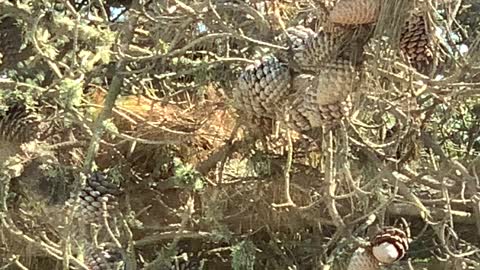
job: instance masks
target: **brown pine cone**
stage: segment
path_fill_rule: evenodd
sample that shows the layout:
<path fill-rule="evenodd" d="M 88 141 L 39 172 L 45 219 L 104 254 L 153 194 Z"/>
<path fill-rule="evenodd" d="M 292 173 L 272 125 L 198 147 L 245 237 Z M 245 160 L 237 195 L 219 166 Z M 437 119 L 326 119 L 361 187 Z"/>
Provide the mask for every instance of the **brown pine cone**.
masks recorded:
<path fill-rule="evenodd" d="M 19 153 L 21 150 L 20 146 L 24 143 L 32 141 L 38 138 L 39 130 L 39 120 L 35 114 L 28 112 L 25 106 L 17 103 L 16 105 L 10 106 L 6 112 L 2 113 L 0 111 L 0 166 L 7 160 Z"/>
<path fill-rule="evenodd" d="M 322 70 L 316 78 L 314 82 L 314 87 L 311 89 L 315 91 L 316 101 L 319 105 L 326 105 L 345 100 L 346 97 L 358 88 L 360 81 L 360 77 L 359 73 L 353 65 L 352 65 L 347 61 L 339 60 L 335 62 L 322 65 Z"/>
<path fill-rule="evenodd" d="M 407 20 L 400 39 L 400 47 L 403 54 L 414 68 L 421 72 L 426 72 L 433 59 L 433 49 L 431 37 L 431 32 L 428 27 L 424 16 L 417 14 L 412 14 Z"/>
<path fill-rule="evenodd" d="M 407 235 L 404 231 L 397 228 L 391 227 L 386 227 L 381 230 L 374 238 L 372 241 L 372 253 L 375 258 L 382 263 L 386 264 L 390 264 L 403 258 L 408 250 L 409 246 L 409 240 Z"/>
<path fill-rule="evenodd" d="M 19 52 L 23 42 L 23 37 L 22 28 L 14 17 L 5 17 L 0 20 L 0 55 L 1 64 L 6 64 Z"/>
<path fill-rule="evenodd" d="M 293 68 L 302 71 L 318 71 L 320 65 L 333 59 L 339 54 L 340 48 L 343 44 L 343 32 L 330 32 L 320 31 L 316 33 L 311 29 L 300 26 L 296 26 L 287 29 L 288 38 L 291 39 L 294 65 Z M 283 61 L 288 61 L 289 57 L 285 54 L 281 55 Z"/>
<path fill-rule="evenodd" d="M 118 198 L 122 193 L 122 192 L 119 186 L 112 183 L 107 179 L 103 173 L 98 172 L 94 172 L 87 180 L 86 186 L 80 191 L 77 201 L 78 203 L 78 207 L 75 213 L 75 217 L 86 223 L 101 223 L 105 215 L 108 217 L 113 216 L 118 209 Z M 106 207 L 106 213 L 104 210 L 104 203 Z"/>
<path fill-rule="evenodd" d="M 312 103 L 305 105 L 307 108 L 307 117 L 312 127 L 321 127 L 319 126 L 331 127 L 335 126 L 343 119 L 349 116 L 352 108 L 352 103 L 349 97 L 346 100 L 326 105 L 320 105 Z"/>
<path fill-rule="evenodd" d="M 312 127 L 327 126 L 334 125 L 344 118 L 348 116 L 352 106 L 350 94 L 356 91 L 360 82 L 359 73 L 346 61 L 338 61 L 334 63 L 323 65 L 323 70 L 316 77 L 311 88 L 308 88 L 304 97 L 304 107 L 307 111 L 306 115 Z"/>
<path fill-rule="evenodd" d="M 292 102 L 291 106 L 288 111 L 289 117 L 287 125 L 294 130 L 301 132 L 308 131 L 312 129 L 312 127 L 309 120 L 307 116 L 308 112 L 307 108 L 304 107 L 305 103 L 303 102 L 303 98 L 297 98 Z"/>
<path fill-rule="evenodd" d="M 401 259 L 405 256 L 409 246 L 408 242 L 408 238 L 405 232 L 397 228 L 387 227 L 381 230 L 373 239 L 368 247 L 360 247 L 353 254 L 347 269 L 352 270 L 362 269 L 363 270 L 379 270 L 381 264 L 391 264 Z"/>
<path fill-rule="evenodd" d="M 125 269 L 123 256 L 121 252 L 118 248 L 112 247 L 108 247 L 108 245 L 103 244 L 98 247 L 89 247 L 86 252 L 85 260 L 85 264 L 89 270 L 116 270 Z"/>
<path fill-rule="evenodd" d="M 332 10 L 330 14 L 330 21 L 334 23 L 343 24 L 366 24 L 376 22 L 378 18 L 381 6 L 380 0 L 340 0 L 335 6 Z"/>
<path fill-rule="evenodd" d="M 333 23 L 329 19 L 331 11 L 339 0 L 324 0 L 322 1 L 315 1 L 316 6 L 316 10 L 312 13 L 308 13 L 308 17 L 303 20 L 302 24 L 306 27 L 313 29 L 314 31 L 321 30 L 325 32 L 332 33 L 341 33 L 345 31 L 345 27 L 341 25 Z"/>
<path fill-rule="evenodd" d="M 304 97 L 309 88 L 311 88 L 315 77 L 312 75 L 305 74 L 295 75 L 292 81 L 292 91 L 299 94 L 291 100 L 287 110 L 288 118 L 287 126 L 288 126 L 294 130 L 300 132 L 308 131 L 312 129 L 310 122 L 307 117 L 308 111 L 305 106 Z M 278 112 L 278 118 L 283 119 L 281 113 L 283 112 Z"/>
<path fill-rule="evenodd" d="M 254 115 L 258 117 L 274 118 L 276 110 L 282 105 L 280 104 L 290 92 L 290 87 L 291 75 L 289 69 L 286 64 L 281 62 L 276 57 L 265 57 L 254 65 L 248 66 L 241 75 L 238 81 L 238 85 L 233 91 L 234 106 L 240 111 L 248 115 Z"/>
<path fill-rule="evenodd" d="M 29 113 L 24 105 L 20 104 L 16 104 L 9 107 L 7 111 L 2 115 L 0 115 L 0 141 L 4 141 L 16 144 L 19 144 L 31 141 L 37 138 L 38 132 L 37 125 L 38 127 L 38 119 L 33 113 Z"/>

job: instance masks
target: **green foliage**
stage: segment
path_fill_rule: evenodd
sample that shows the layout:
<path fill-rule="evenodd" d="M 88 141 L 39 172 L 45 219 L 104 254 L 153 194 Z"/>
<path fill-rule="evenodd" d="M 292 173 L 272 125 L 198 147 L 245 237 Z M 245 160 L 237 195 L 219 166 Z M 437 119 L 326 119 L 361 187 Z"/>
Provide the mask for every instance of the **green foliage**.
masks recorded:
<path fill-rule="evenodd" d="M 212 230 L 212 239 L 215 241 L 221 242 L 222 241 L 230 241 L 234 237 L 233 233 L 229 230 L 227 226 L 224 224 L 218 221 L 215 222 L 217 226 L 213 229 Z"/>
<path fill-rule="evenodd" d="M 96 66 L 104 64 L 108 64 L 111 60 L 112 54 L 111 56 L 110 45 L 106 45 L 102 46 L 98 46 L 94 52 L 86 50 L 81 51 L 79 54 L 80 62 L 82 68 L 84 72 L 89 72 L 93 70 Z"/>
<path fill-rule="evenodd" d="M 191 164 L 186 164 L 182 162 L 179 158 L 174 158 L 174 175 L 171 179 L 174 183 L 176 185 L 180 187 L 190 189 L 194 191 L 202 191 L 205 186 L 205 181 L 203 177 L 199 172 L 195 170 Z"/>
<path fill-rule="evenodd" d="M 25 105 L 28 109 L 34 108 L 37 103 L 37 101 L 36 101 L 33 93 L 29 91 L 27 91 L 16 89 L 12 89 L 7 91 L 1 91 L 0 89 L 0 111 L 4 111 L 8 110 L 8 106 L 17 103 Z"/>
<path fill-rule="evenodd" d="M 58 29 L 66 32 L 71 33 L 78 31 L 78 38 L 82 40 L 89 40 L 90 45 L 99 46 L 108 45 L 113 43 L 115 39 L 115 34 L 107 29 L 102 29 L 94 27 L 89 25 L 88 21 L 82 21 L 78 24 L 74 21 L 62 15 L 55 16 L 56 25 L 62 26 L 62 29 Z M 70 34 L 68 37 L 72 37 Z"/>
<path fill-rule="evenodd" d="M 255 172 L 251 165 L 252 165 L 249 159 L 231 159 L 229 160 L 228 160 L 225 166 L 225 172 L 229 174 L 230 175 L 246 177 L 251 176 L 255 176 Z"/>
<path fill-rule="evenodd" d="M 108 169 L 107 175 L 112 183 L 120 184 L 121 183 L 125 181 L 124 177 L 121 172 L 119 167 L 113 167 Z"/>
<path fill-rule="evenodd" d="M 261 177 L 265 177 L 270 176 L 272 172 L 271 169 L 271 160 L 262 153 L 260 152 L 256 152 L 249 160 L 250 165 L 257 176 Z"/>
<path fill-rule="evenodd" d="M 60 82 L 58 87 L 59 89 L 59 96 L 61 104 L 67 109 L 71 109 L 80 105 L 82 101 L 83 87 L 80 81 L 71 79 L 70 78 L 66 78 Z"/>
<path fill-rule="evenodd" d="M 235 270 L 253 270 L 255 265 L 256 253 L 256 247 L 252 241 L 248 240 L 244 240 L 232 248 L 232 268 Z"/>
<path fill-rule="evenodd" d="M 50 39 L 50 35 L 46 29 L 42 29 L 32 34 L 35 36 L 31 37 L 31 38 L 37 41 L 38 45 L 41 49 L 41 54 L 49 59 L 54 59 L 58 56 L 59 52 L 57 48 L 54 46 L 57 44 L 52 43 Z"/>
<path fill-rule="evenodd" d="M 119 131 L 117 127 L 114 122 L 110 119 L 108 119 L 104 121 L 104 126 L 106 130 L 114 136 L 119 134 Z"/>
<path fill-rule="evenodd" d="M 167 42 L 166 42 L 160 38 L 158 38 L 157 41 L 157 45 L 155 49 L 158 50 L 158 53 L 163 54 L 168 52 L 169 49 L 170 51 L 170 44 Z"/>

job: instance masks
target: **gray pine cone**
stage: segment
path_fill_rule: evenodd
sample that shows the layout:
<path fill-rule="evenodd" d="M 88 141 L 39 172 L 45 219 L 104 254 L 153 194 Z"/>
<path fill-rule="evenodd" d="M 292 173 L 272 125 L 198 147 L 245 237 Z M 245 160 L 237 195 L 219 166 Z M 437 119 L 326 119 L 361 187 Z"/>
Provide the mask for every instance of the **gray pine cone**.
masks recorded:
<path fill-rule="evenodd" d="M 298 93 L 291 102 L 288 107 L 287 114 L 288 112 L 288 120 L 287 125 L 294 130 L 299 132 L 303 132 L 311 130 L 312 126 L 308 118 L 308 108 L 304 106 L 307 104 L 304 101 L 305 97 L 305 93 L 309 91 L 315 78 L 313 75 L 305 74 L 301 74 L 295 76 L 292 81 L 292 87 L 294 92 Z"/>
<path fill-rule="evenodd" d="M 290 88 L 291 74 L 286 64 L 281 62 L 276 57 L 265 57 L 254 65 L 248 66 L 241 75 L 238 81 L 238 85 L 233 91 L 234 105 L 240 111 L 249 115 L 254 115 L 258 117 L 265 117 L 274 118 L 279 104 L 290 92 Z"/>
<path fill-rule="evenodd" d="M 293 69 L 299 71 L 310 71 L 315 72 L 320 70 L 322 64 L 326 63 L 337 57 L 343 44 L 343 40 L 344 36 L 343 33 L 337 33 L 321 31 L 315 33 L 312 29 L 301 26 L 289 27 L 286 32 L 292 44 L 293 62 Z M 290 58 L 288 53 L 281 53 L 280 58 L 284 61 L 288 61 Z"/>
<path fill-rule="evenodd" d="M 312 126 L 308 118 L 308 110 L 304 105 L 303 98 L 298 98 L 293 101 L 291 106 L 288 111 L 289 117 L 288 126 L 294 130 L 298 131 L 299 132 L 303 132 L 308 131 L 312 129 Z"/>
<path fill-rule="evenodd" d="M 86 252 L 85 261 L 85 265 L 91 270 L 121 270 L 125 269 L 124 259 L 122 254 L 119 249 L 102 244 L 98 247 L 89 247 Z"/>
<path fill-rule="evenodd" d="M 103 219 L 104 215 L 113 216 L 116 211 L 118 211 L 118 198 L 122 192 L 120 187 L 108 181 L 104 174 L 99 172 L 94 172 L 87 180 L 86 186 L 79 192 L 78 201 L 78 207 L 75 213 L 75 217 L 80 219 L 87 223 L 100 223 Z M 104 203 L 106 206 L 106 214 L 104 210 Z"/>

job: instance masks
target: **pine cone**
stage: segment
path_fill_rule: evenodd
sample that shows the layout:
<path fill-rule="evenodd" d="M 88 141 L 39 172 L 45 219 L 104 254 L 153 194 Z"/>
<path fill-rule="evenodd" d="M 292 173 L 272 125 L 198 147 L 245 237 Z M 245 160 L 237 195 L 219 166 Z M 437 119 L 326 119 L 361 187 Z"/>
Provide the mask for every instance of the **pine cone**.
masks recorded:
<path fill-rule="evenodd" d="M 329 18 L 331 11 L 339 0 L 326 0 L 322 1 L 316 1 L 315 3 L 317 7 L 314 13 L 308 13 L 308 17 L 303 20 L 302 23 L 305 27 L 313 29 L 315 31 L 320 29 L 325 32 L 332 33 L 337 33 L 335 34 L 341 33 L 345 31 L 345 27 L 331 22 Z"/>
<path fill-rule="evenodd" d="M 19 25 L 16 19 L 12 17 L 4 17 L 0 22 L 0 53 L 1 57 L 0 59 L 3 64 L 7 63 L 11 58 L 19 52 L 23 42 L 22 28 Z"/>
<path fill-rule="evenodd" d="M 358 248 L 353 254 L 351 259 L 347 268 L 347 270 L 376 270 L 380 269 L 380 266 L 378 260 L 374 257 L 373 256 L 370 250 L 362 248 Z"/>
<path fill-rule="evenodd" d="M 0 141 L 4 141 L 16 144 L 19 144 L 34 140 L 37 136 L 38 132 L 38 118 L 33 114 L 29 113 L 24 105 L 18 104 L 9 107 L 8 111 L 2 116 L 0 116 Z"/>
<path fill-rule="evenodd" d="M 387 227 L 377 234 L 372 241 L 372 252 L 374 257 L 380 262 L 386 264 L 390 264 L 403 258 L 408 250 L 409 247 L 408 238 L 405 232 L 399 229 L 391 227 Z"/>
<path fill-rule="evenodd" d="M 25 106 L 19 104 L 12 106 L 2 115 L 0 112 L 0 166 L 7 160 L 21 151 L 20 144 L 35 140 L 38 136 L 38 120 L 36 116 L 28 112 L 27 111 Z"/>
<path fill-rule="evenodd" d="M 338 102 L 326 105 L 321 105 L 315 104 L 310 102 L 305 105 L 307 112 L 307 117 L 312 127 L 321 127 L 319 126 L 331 127 L 335 126 L 343 119 L 349 116 L 350 112 L 352 108 L 352 103 L 350 98 L 348 98 L 344 101 Z"/>
<path fill-rule="evenodd" d="M 324 69 L 318 75 L 315 79 L 311 88 L 307 89 L 304 99 L 304 106 L 307 111 L 307 117 L 312 127 L 335 125 L 341 119 L 349 115 L 352 106 L 350 94 L 356 90 L 360 81 L 359 75 L 355 68 L 345 61 L 338 61 L 334 63 L 324 65 Z"/>
<path fill-rule="evenodd" d="M 112 216 L 114 212 L 118 210 L 118 198 L 122 192 L 118 186 L 108 181 L 102 173 L 98 172 L 94 172 L 87 180 L 86 186 L 80 191 L 78 198 L 78 203 L 79 205 L 75 217 L 80 219 L 87 223 L 99 223 L 103 220 L 104 214 L 108 216 Z M 103 205 L 105 202 L 107 209 L 107 213 L 104 212 Z"/>
<path fill-rule="evenodd" d="M 290 128 L 299 132 L 303 132 L 308 131 L 312 129 L 312 126 L 308 118 L 308 112 L 307 108 L 304 107 L 305 103 L 303 102 L 303 98 L 298 98 L 293 101 L 291 106 L 288 111 L 289 117 L 288 123 L 287 123 Z"/>
<path fill-rule="evenodd" d="M 402 52 L 414 68 L 421 72 L 427 71 L 428 67 L 433 61 L 433 49 L 431 37 L 431 33 L 426 24 L 425 17 L 417 14 L 412 14 L 406 22 L 405 27 L 402 32 L 400 42 L 400 47 Z"/>
<path fill-rule="evenodd" d="M 108 247 L 104 244 L 99 247 L 91 247 L 87 249 L 85 259 L 85 265 L 91 270 L 116 270 L 125 269 L 123 256 L 119 249 L 112 247 Z"/>
<path fill-rule="evenodd" d="M 342 0 L 337 3 L 333 9 L 330 14 L 330 21 L 334 23 L 343 24 L 366 24 L 376 22 L 378 18 L 380 10 L 380 0 Z"/>
<path fill-rule="evenodd" d="M 294 68 L 306 71 L 318 71 L 320 65 L 331 60 L 336 58 L 343 43 L 343 32 L 331 32 L 320 31 L 316 33 L 311 29 L 300 26 L 295 26 L 287 29 L 288 38 L 291 40 L 293 54 Z M 289 57 L 285 54 L 281 55 L 283 61 L 288 61 Z"/>
<path fill-rule="evenodd" d="M 362 269 L 363 270 L 376 270 L 380 269 L 380 264 L 391 264 L 403 258 L 408 250 L 408 238 L 405 232 L 397 228 L 387 227 L 378 233 L 371 242 L 369 246 L 365 248 L 361 247 L 356 250 L 353 254 L 347 269 L 352 270 Z"/>
<path fill-rule="evenodd" d="M 295 76 L 292 81 L 292 88 L 294 92 L 299 93 L 291 102 L 288 107 L 288 121 L 287 125 L 294 130 L 301 132 L 308 131 L 312 129 L 310 122 L 307 117 L 308 111 L 305 106 L 304 97 L 305 93 L 311 88 L 315 77 L 312 75 L 305 74 L 301 74 Z M 283 116 L 278 115 L 277 117 L 281 117 Z"/>
<path fill-rule="evenodd" d="M 313 89 L 315 92 L 316 102 L 321 105 L 326 105 L 345 100 L 346 97 L 358 88 L 360 80 L 359 73 L 354 66 L 353 66 L 347 61 L 340 60 L 333 63 L 326 64 L 322 66 L 322 71 L 316 78 Z"/>
<path fill-rule="evenodd" d="M 233 96 L 236 108 L 249 115 L 254 115 L 258 117 L 262 117 L 275 118 L 275 112 L 279 106 L 281 101 L 290 93 L 290 83 L 291 77 L 290 72 L 286 64 L 282 63 L 275 57 L 267 57 L 259 61 L 254 65 L 248 66 L 241 75 L 238 81 L 238 85 L 233 91 Z"/>

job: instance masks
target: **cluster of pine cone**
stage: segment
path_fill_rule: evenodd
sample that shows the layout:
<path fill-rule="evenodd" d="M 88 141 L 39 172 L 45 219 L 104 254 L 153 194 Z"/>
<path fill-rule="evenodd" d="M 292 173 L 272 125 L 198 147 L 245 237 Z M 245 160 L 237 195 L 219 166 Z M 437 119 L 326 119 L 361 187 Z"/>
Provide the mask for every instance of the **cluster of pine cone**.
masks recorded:
<path fill-rule="evenodd" d="M 118 210 L 118 197 L 122 194 L 119 186 L 110 182 L 104 174 L 99 172 L 94 172 L 88 178 L 85 187 L 81 190 L 77 199 L 79 206 L 76 210 L 75 216 L 87 223 L 100 223 L 104 218 Z M 30 142 L 38 139 L 41 134 L 39 128 L 40 120 L 36 113 L 28 110 L 26 106 L 20 103 L 16 103 L 9 106 L 4 112 L 0 112 L 0 143 L 2 151 L 0 151 L 0 165 L 8 156 L 3 157 L 3 155 L 10 151 L 6 148 L 12 148 L 11 154 L 13 155 L 18 153 L 21 144 Z M 103 207 L 106 207 L 106 213 Z"/>
<path fill-rule="evenodd" d="M 70 200 L 70 203 L 76 205 L 74 216 L 81 224 L 104 224 L 104 220 L 110 221 L 118 212 L 118 199 L 122 192 L 119 186 L 113 183 L 102 173 L 95 172 L 89 175 L 85 185 L 74 199 Z M 38 129 L 39 123 L 39 119 L 34 112 L 29 111 L 25 105 L 18 103 L 8 105 L 7 110 L 0 114 L 0 167 L 10 157 L 19 153 L 21 144 L 30 142 L 38 139 L 40 133 Z M 118 249 L 104 246 L 94 247 L 89 245 L 85 253 L 85 264 L 92 270 L 99 270 L 122 269 L 123 261 L 121 254 Z"/>
<path fill-rule="evenodd" d="M 363 50 L 368 44 L 370 37 L 361 40 L 360 52 L 351 46 L 359 40 L 353 40 L 355 30 L 361 25 L 373 27 L 379 16 L 383 0 L 334 0 L 325 2 L 325 6 L 330 7 L 327 21 L 317 31 L 301 26 L 287 28 L 284 35 L 280 38 L 290 49 L 287 55 L 280 53 L 264 57 L 255 64 L 247 67 L 240 76 L 237 85 L 233 91 L 234 107 L 251 122 L 276 120 L 285 123 L 290 128 L 302 133 L 318 127 L 333 127 L 348 115 L 352 108 L 352 95 L 360 89 L 362 81 Z M 421 73 L 433 62 L 433 51 L 432 29 L 428 26 L 424 13 L 415 9 L 407 19 L 402 31 L 399 47 L 402 57 Z M 445 4 L 448 0 L 441 0 L 438 4 Z"/>

